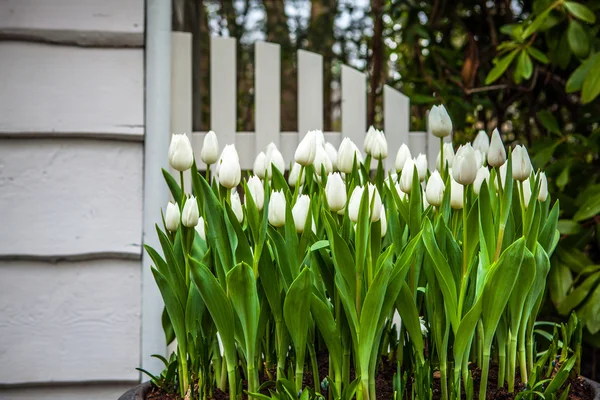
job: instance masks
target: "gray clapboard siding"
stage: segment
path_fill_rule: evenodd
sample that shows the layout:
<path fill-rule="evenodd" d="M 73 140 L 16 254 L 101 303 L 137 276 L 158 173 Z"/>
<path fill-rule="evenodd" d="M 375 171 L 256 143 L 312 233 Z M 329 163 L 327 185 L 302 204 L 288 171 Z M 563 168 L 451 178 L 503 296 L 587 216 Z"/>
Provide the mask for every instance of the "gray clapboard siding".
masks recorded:
<path fill-rule="evenodd" d="M 69 135 L 130 138 L 140 141 L 143 137 L 143 104 L 144 82 L 142 49 L 96 49 L 21 42 L 0 42 L 0 75 L 2 79 L 0 86 L 0 135 Z"/>
<path fill-rule="evenodd" d="M 0 388 L 0 398 L 4 400 L 105 400 L 116 400 L 122 394 L 134 385 L 134 383 L 125 384 L 113 383 L 106 383 L 104 384 L 85 384 L 69 386 L 45 386 L 25 388 Z"/>
<path fill-rule="evenodd" d="M 4 210 L 2 223 L 0 227 L 0 256 L 4 258 L 11 257 L 46 257 L 55 258 L 86 255 L 106 255 L 139 258 L 141 251 L 143 144 L 136 142 L 76 139 L 0 139 L 0 209 Z"/>
<path fill-rule="evenodd" d="M 101 1 L 61 0 L 0 0 L 0 38 L 4 39 L 48 42 L 52 43 L 73 44 L 83 46 L 96 46 L 139 47 L 143 46 L 144 17 L 144 0 L 105 0 Z"/>
<path fill-rule="evenodd" d="M 13 384 L 43 382 L 113 381 L 133 381 L 138 379 L 139 373 L 135 370 L 140 360 L 140 330 L 141 290 L 139 261 L 113 260 L 96 260 L 81 262 L 62 262 L 55 264 L 32 261 L 4 261 L 0 262 L 0 348 L 0 384 Z"/>

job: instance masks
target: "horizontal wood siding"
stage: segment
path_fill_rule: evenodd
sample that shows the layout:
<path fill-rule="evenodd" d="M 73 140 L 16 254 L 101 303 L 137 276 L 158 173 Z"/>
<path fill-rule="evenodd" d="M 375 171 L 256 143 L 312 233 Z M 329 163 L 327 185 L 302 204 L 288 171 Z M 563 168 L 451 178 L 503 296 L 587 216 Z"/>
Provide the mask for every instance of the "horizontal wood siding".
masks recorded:
<path fill-rule="evenodd" d="M 144 17 L 144 0 L 103 0 L 99 1 L 81 0 L 1 0 L 0 5 L 0 39 L 23 40 L 91 46 L 97 45 L 122 47 L 127 46 L 143 47 Z"/>
<path fill-rule="evenodd" d="M 140 270 L 138 261 L 115 260 L 97 260 L 82 262 L 61 262 L 55 264 L 31 261 L 0 261 L 0 348 L 0 384 L 10 384 L 40 382 L 109 381 L 135 381 L 139 375 L 135 369 L 139 364 L 140 316 L 141 305 Z"/>
<path fill-rule="evenodd" d="M 7 400 L 103 400 L 115 400 L 135 384 L 131 383 L 104 383 L 102 384 L 87 384 L 68 386 L 45 386 L 26 388 L 0 388 L 0 399 Z"/>
<path fill-rule="evenodd" d="M 0 42 L 0 75 L 2 79 L 0 86 L 0 135 L 35 135 L 46 134 L 54 136 L 67 135 L 109 137 L 123 137 L 138 140 L 143 139 L 143 95 L 144 91 L 143 60 L 143 49 L 102 49 L 19 42 Z"/>
<path fill-rule="evenodd" d="M 141 251 L 143 148 L 142 143 L 132 142 L 77 139 L 0 139 L 0 209 L 5 210 L 3 222 L 0 226 L 0 257 L 79 257 L 83 255 L 116 256 L 132 258 L 139 258 Z"/>

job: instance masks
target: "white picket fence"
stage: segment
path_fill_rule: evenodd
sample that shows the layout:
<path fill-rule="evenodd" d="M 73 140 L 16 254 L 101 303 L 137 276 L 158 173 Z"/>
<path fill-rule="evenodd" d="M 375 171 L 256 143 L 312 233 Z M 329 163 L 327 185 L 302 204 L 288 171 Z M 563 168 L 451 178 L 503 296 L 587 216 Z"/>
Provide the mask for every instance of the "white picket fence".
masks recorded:
<path fill-rule="evenodd" d="M 255 132 L 236 132 L 236 40 L 232 38 L 211 37 L 210 104 L 211 110 L 210 129 L 216 133 L 221 147 L 227 144 L 236 143 L 242 169 L 252 170 L 255 156 L 271 142 L 275 143 L 288 163 L 293 160 L 294 151 L 299 141 L 309 129 L 323 129 L 323 60 L 321 55 L 302 50 L 297 53 L 298 83 L 298 132 L 281 132 L 280 127 L 280 45 L 261 41 L 255 44 Z M 432 170 L 440 147 L 439 139 L 426 132 L 409 132 L 410 108 L 409 98 L 386 84 L 383 93 L 384 130 L 388 143 L 389 155 L 386 161 L 386 168 L 393 168 L 396 153 L 401 144 L 406 143 L 415 157 L 419 153 L 426 154 Z M 172 32 L 171 108 L 171 131 L 175 133 L 192 132 L 192 40 L 191 33 Z M 326 140 L 338 147 L 343 137 L 349 137 L 361 148 L 367 128 L 367 78 L 365 74 L 343 64 L 341 72 L 341 132 L 324 132 Z M 195 153 L 199 154 L 206 132 L 193 132 L 192 141 Z M 200 169 L 206 166 L 197 160 Z"/>

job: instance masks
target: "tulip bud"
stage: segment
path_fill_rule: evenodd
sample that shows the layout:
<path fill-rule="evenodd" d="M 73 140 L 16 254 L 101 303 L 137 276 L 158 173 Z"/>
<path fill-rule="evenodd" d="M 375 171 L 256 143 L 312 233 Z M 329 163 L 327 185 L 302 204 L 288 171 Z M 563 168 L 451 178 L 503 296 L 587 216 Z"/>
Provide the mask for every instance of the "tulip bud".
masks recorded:
<path fill-rule="evenodd" d="M 382 206 L 382 201 L 379 193 L 375 185 L 368 183 L 369 199 L 369 205 L 373 204 L 371 212 L 371 221 L 374 222 L 378 221 L 380 218 Z"/>
<path fill-rule="evenodd" d="M 291 187 L 295 187 L 297 182 L 298 182 L 298 178 L 300 178 L 300 173 L 302 169 L 301 165 L 295 162 L 294 162 L 290 171 L 288 178 L 288 183 Z M 300 185 L 302 185 L 305 181 L 305 173 L 303 173 L 301 178 Z"/>
<path fill-rule="evenodd" d="M 473 142 L 473 147 L 475 150 L 479 150 L 483 155 L 487 154 L 488 151 L 490 146 L 490 140 L 487 134 L 484 130 L 480 130 L 477 135 Z"/>
<path fill-rule="evenodd" d="M 416 167 L 414 159 L 408 159 L 402 169 L 400 180 L 400 186 L 401 190 L 405 193 L 410 194 L 412 188 L 412 184 L 415 167 Z"/>
<path fill-rule="evenodd" d="M 465 145 L 460 147 L 455 156 L 452 169 L 453 178 L 458 184 L 465 185 L 472 184 L 474 181 L 478 170 L 477 161 L 474 149 L 471 146 L 469 142 Z"/>
<path fill-rule="evenodd" d="M 251 176 L 247 182 L 247 188 L 248 192 L 245 195 L 247 199 L 249 195 L 253 200 L 256 206 L 259 211 L 263 209 L 264 203 L 264 188 L 262 183 L 260 179 L 256 176 Z"/>
<path fill-rule="evenodd" d="M 443 105 L 437 106 L 434 105 L 430 111 L 428 117 L 428 125 L 431 132 L 434 136 L 441 138 L 448 136 L 452 133 L 452 122 L 448 113 Z"/>
<path fill-rule="evenodd" d="M 239 194 L 236 192 L 232 192 L 230 196 L 230 201 L 232 210 L 234 213 L 238 222 L 241 224 L 243 222 L 244 216 L 241 202 Z"/>
<path fill-rule="evenodd" d="M 362 155 L 356 145 L 348 138 L 344 138 L 341 143 L 338 152 L 338 161 L 337 159 L 338 169 L 342 172 L 347 173 L 351 173 L 353 168 L 355 158 L 357 165 L 362 164 L 363 160 Z"/>
<path fill-rule="evenodd" d="M 386 235 L 387 231 L 387 220 L 385 210 L 385 209 L 382 205 L 380 215 L 381 232 L 381 236 L 382 238 Z"/>
<path fill-rule="evenodd" d="M 527 209 L 530 201 L 532 193 L 531 188 L 530 180 L 526 178 L 523 182 L 523 187 L 522 185 L 523 192 L 523 196 L 525 209 Z"/>
<path fill-rule="evenodd" d="M 503 144 L 500 134 L 497 128 L 495 128 L 492 134 L 490 145 L 487 154 L 487 161 L 489 166 L 495 167 L 499 167 L 503 165 L 506 161 L 506 151 Z"/>
<path fill-rule="evenodd" d="M 285 224 L 286 208 L 286 200 L 282 190 L 278 191 L 273 191 L 269 202 L 268 213 L 268 220 L 270 224 L 276 227 L 280 227 Z"/>
<path fill-rule="evenodd" d="M 415 164 L 417 168 L 418 175 L 421 182 L 425 180 L 428 168 L 427 159 L 425 154 L 420 153 L 415 160 Z"/>
<path fill-rule="evenodd" d="M 198 221 L 198 223 L 195 228 L 196 231 L 202 239 L 206 241 L 205 228 L 205 221 L 203 217 L 200 217 Z"/>
<path fill-rule="evenodd" d="M 387 141 L 383 132 L 381 131 L 375 130 L 375 132 L 371 149 L 371 154 L 373 158 L 377 160 L 381 160 L 387 158 L 388 154 L 388 146 Z"/>
<path fill-rule="evenodd" d="M 325 188 L 325 192 L 327 200 L 330 210 L 337 212 L 345 208 L 347 198 L 346 187 L 344 181 L 339 173 L 333 173 L 329 174 Z"/>
<path fill-rule="evenodd" d="M 337 150 L 331 143 L 327 142 L 324 147 L 325 150 L 331 161 L 332 166 L 333 170 L 337 170 L 337 162 L 338 154 Z"/>
<path fill-rule="evenodd" d="M 376 132 L 377 130 L 372 126 L 370 126 L 365 136 L 364 141 L 363 150 L 364 148 L 365 153 L 371 155 L 372 148 L 375 140 Z"/>
<path fill-rule="evenodd" d="M 239 161 L 239 157 L 234 145 L 226 145 L 221 155 L 218 178 L 220 184 L 225 187 L 230 189 L 239 185 L 241 178 L 241 167 Z"/>
<path fill-rule="evenodd" d="M 325 145 L 325 140 L 323 132 L 320 130 L 314 130 L 315 134 L 315 139 L 317 148 L 318 147 L 324 147 Z"/>
<path fill-rule="evenodd" d="M 180 212 L 178 207 L 173 203 L 169 202 L 166 208 L 165 217 L 165 221 L 166 229 L 171 232 L 175 232 L 178 228 L 180 223 Z"/>
<path fill-rule="evenodd" d="M 505 187 L 506 183 L 507 169 L 507 165 L 505 162 L 498 170 L 498 174 L 500 177 L 502 187 Z M 498 190 L 497 184 L 496 180 L 494 183 L 496 187 L 496 190 Z"/>
<path fill-rule="evenodd" d="M 407 194 L 403 191 L 402 191 L 399 183 L 394 184 L 394 188 L 399 197 L 402 201 L 406 199 L 407 198 Z"/>
<path fill-rule="evenodd" d="M 444 183 L 439 172 L 436 170 L 431 174 L 427 183 L 426 188 L 425 198 L 428 203 L 433 206 L 439 207 L 442 203 L 445 187 Z"/>
<path fill-rule="evenodd" d="M 194 227 L 198 224 L 199 216 L 199 210 L 197 201 L 194 196 L 190 196 L 185 201 L 181 217 L 182 224 L 187 227 Z"/>
<path fill-rule="evenodd" d="M 483 166 L 481 166 L 477 171 L 477 172 L 473 186 L 474 193 L 477 195 L 479 194 L 482 184 L 484 180 L 488 182 L 489 182 L 490 173 L 487 167 Z"/>
<path fill-rule="evenodd" d="M 319 146 L 316 151 L 316 156 L 313 164 L 315 169 L 315 173 L 320 177 L 322 169 L 324 167 L 326 175 L 333 172 L 333 167 L 330 159 L 327 153 L 323 147 Z"/>
<path fill-rule="evenodd" d="M 448 168 L 452 167 L 455 155 L 454 154 L 454 150 L 452 144 L 453 143 L 444 143 L 443 146 L 443 153 L 445 164 L 447 164 Z M 441 154 L 441 150 L 438 154 L 436 161 L 436 165 L 438 170 L 441 170 L 441 159 L 440 161 Z"/>
<path fill-rule="evenodd" d="M 282 155 L 275 144 L 272 142 L 267 146 L 266 155 L 266 160 L 265 164 L 270 177 L 272 177 L 272 166 L 275 166 L 281 173 L 285 173 L 285 162 Z"/>
<path fill-rule="evenodd" d="M 539 174 L 540 184 L 538 196 L 538 200 L 541 202 L 547 201 L 546 200 L 548 196 L 548 185 L 546 176 L 545 172 L 540 172 Z"/>
<path fill-rule="evenodd" d="M 368 193 L 369 208 L 371 208 L 371 201 L 374 205 L 370 211 L 371 222 L 376 222 L 380 217 L 382 205 L 381 198 L 375 186 L 371 184 L 368 184 Z M 359 219 L 359 215 L 360 205 L 364 190 L 364 187 L 356 186 L 351 195 L 348 207 L 349 218 L 356 223 Z"/>
<path fill-rule="evenodd" d="M 395 162 L 395 167 L 396 171 L 401 171 L 403 168 L 407 160 L 412 158 L 410 150 L 406 144 L 402 144 L 398 150 Z"/>
<path fill-rule="evenodd" d="M 255 160 L 253 165 L 253 169 L 254 175 L 258 176 L 261 180 L 265 178 L 266 164 L 266 155 L 265 153 L 261 151 L 257 156 Z"/>
<path fill-rule="evenodd" d="M 453 179 L 451 179 L 451 201 L 450 201 L 452 209 L 463 209 L 463 196 L 464 186 L 457 182 Z"/>
<path fill-rule="evenodd" d="M 426 193 L 424 189 L 422 192 L 422 196 L 423 210 L 426 210 L 429 206 L 430 205 L 428 201 L 427 202 Z"/>
<path fill-rule="evenodd" d="M 200 155 L 201 160 L 207 165 L 214 164 L 218 160 L 219 154 L 219 149 L 218 140 L 215 133 L 213 131 L 209 131 L 206 135 L 204 139 L 202 149 Z"/>
<path fill-rule="evenodd" d="M 532 171 L 532 165 L 526 148 L 521 145 L 517 145 L 512 152 L 512 172 L 514 180 L 523 181 L 528 179 Z"/>
<path fill-rule="evenodd" d="M 316 142 L 316 135 L 315 131 L 309 131 L 304 137 L 299 144 L 295 152 L 295 156 L 294 156 L 296 163 L 305 166 L 312 164 L 315 159 L 317 147 Z"/>
<path fill-rule="evenodd" d="M 185 132 L 184 134 L 173 134 L 171 140 L 168 152 L 168 156 L 169 162 L 172 168 L 178 171 L 186 171 L 192 166 L 194 159 L 191 143 Z"/>
<path fill-rule="evenodd" d="M 292 214 L 295 226 L 298 233 L 304 232 L 304 228 L 309 213 L 310 205 L 310 199 L 308 195 L 302 195 L 298 197 L 296 203 L 292 209 Z"/>

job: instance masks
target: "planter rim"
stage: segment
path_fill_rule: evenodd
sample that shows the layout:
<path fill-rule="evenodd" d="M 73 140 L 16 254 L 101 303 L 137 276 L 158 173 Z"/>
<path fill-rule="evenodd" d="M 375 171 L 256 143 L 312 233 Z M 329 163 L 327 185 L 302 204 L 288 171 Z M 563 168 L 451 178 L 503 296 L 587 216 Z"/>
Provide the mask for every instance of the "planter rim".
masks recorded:
<path fill-rule="evenodd" d="M 152 386 L 151 382 L 147 381 L 136 386 L 132 388 L 119 397 L 118 400 L 145 400 Z M 594 400 L 600 400 L 600 383 L 584 377 L 581 378 L 588 383 L 592 387 L 595 392 Z"/>

